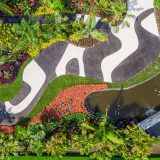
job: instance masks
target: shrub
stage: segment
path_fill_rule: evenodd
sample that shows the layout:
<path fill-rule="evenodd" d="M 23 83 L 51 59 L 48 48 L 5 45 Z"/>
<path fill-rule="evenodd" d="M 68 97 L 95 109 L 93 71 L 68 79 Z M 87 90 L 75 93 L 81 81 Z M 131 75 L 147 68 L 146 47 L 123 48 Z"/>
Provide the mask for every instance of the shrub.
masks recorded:
<path fill-rule="evenodd" d="M 154 3 L 155 8 L 160 9 L 160 0 L 155 0 Z"/>

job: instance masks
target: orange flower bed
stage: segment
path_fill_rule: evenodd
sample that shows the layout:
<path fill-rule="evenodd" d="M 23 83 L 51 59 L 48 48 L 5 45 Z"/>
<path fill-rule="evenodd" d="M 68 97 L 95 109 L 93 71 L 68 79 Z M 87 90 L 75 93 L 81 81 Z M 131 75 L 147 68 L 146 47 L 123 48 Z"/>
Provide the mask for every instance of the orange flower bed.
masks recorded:
<path fill-rule="evenodd" d="M 84 102 L 87 96 L 94 92 L 105 90 L 109 89 L 107 88 L 109 87 L 105 84 L 93 84 L 89 85 L 77 85 L 69 88 L 65 90 L 58 94 L 58 96 L 52 101 L 51 101 L 49 105 L 47 105 L 43 112 L 40 113 L 31 120 L 33 122 L 40 123 L 42 122 L 41 118 L 43 115 L 47 115 L 48 117 L 46 118 L 54 118 L 59 119 L 64 117 L 69 114 L 78 113 L 83 113 L 88 114 L 86 107 L 84 106 Z"/>
<path fill-rule="evenodd" d="M 16 126 L 0 126 L 0 131 L 2 131 L 2 132 L 7 134 L 15 132 L 16 128 Z"/>
<path fill-rule="evenodd" d="M 94 92 L 106 90 L 108 89 L 108 85 L 106 84 L 92 84 L 88 85 L 77 85 L 64 90 L 65 91 L 60 92 L 45 108 L 43 112 L 41 112 L 36 116 L 33 117 L 29 123 L 31 122 L 34 123 L 42 123 L 42 116 L 45 115 L 46 120 L 50 118 L 59 119 L 64 117 L 69 114 L 77 113 L 81 113 L 88 114 L 87 110 L 84 104 L 84 102 L 88 95 L 89 95 Z M 0 130 L 1 130 L 5 133 L 12 133 L 15 131 L 16 127 L 14 126 L 0 126 Z"/>

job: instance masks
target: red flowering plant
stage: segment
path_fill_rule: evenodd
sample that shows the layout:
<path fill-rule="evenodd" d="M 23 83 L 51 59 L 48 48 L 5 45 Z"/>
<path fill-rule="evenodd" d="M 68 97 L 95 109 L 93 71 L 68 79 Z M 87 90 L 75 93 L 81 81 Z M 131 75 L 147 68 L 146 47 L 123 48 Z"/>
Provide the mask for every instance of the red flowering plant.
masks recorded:
<path fill-rule="evenodd" d="M 79 85 L 71 87 L 63 91 L 54 99 L 47 105 L 43 112 L 39 113 L 37 116 L 33 117 L 31 121 L 34 123 L 42 123 L 42 121 L 46 121 L 45 122 L 51 119 L 59 119 L 63 118 L 67 115 L 77 113 L 81 113 L 88 114 L 88 112 L 84 104 L 86 97 L 90 94 L 97 91 L 107 90 L 108 88 L 109 87 L 105 84 L 93 84 L 89 85 Z"/>
<path fill-rule="evenodd" d="M 55 120 L 61 119 L 65 117 L 66 115 L 70 115 L 78 113 L 89 114 L 86 107 L 84 103 L 87 96 L 94 92 L 106 90 L 108 89 L 108 85 L 106 84 L 91 84 L 89 85 L 77 85 L 64 90 L 64 91 L 61 92 L 45 107 L 44 111 L 41 112 L 35 116 L 29 121 L 26 121 L 28 122 L 22 124 L 23 127 L 27 128 L 30 123 L 34 124 L 37 123 L 45 123 L 52 119 Z M 15 132 L 16 128 L 16 126 L 0 126 L 0 132 L 7 133 L 9 134 Z"/>

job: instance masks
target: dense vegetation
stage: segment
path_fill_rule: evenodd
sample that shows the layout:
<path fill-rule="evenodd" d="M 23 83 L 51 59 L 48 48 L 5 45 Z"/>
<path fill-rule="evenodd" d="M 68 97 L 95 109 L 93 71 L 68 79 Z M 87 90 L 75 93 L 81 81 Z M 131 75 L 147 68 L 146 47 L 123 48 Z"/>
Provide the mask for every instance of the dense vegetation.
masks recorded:
<path fill-rule="evenodd" d="M 95 17 L 98 9 L 103 13 L 104 21 L 108 20 L 112 24 L 121 21 L 126 10 L 125 3 L 121 0 L 119 0 L 114 2 L 110 0 L 106 1 L 101 0 L 83 1 L 78 2 L 78 6 L 82 7 L 84 12 L 90 15 L 86 23 L 82 20 L 70 21 L 66 14 L 73 14 L 78 12 L 77 3 L 73 0 L 48 0 L 42 1 L 40 0 L 36 2 L 32 0 L 28 1 L 14 0 L 10 1 L 6 0 L 2 0 L 0 7 L 0 10 L 7 13 L 11 15 L 21 14 L 29 16 L 29 20 L 22 19 L 20 24 L 4 24 L 3 21 L 0 21 L 0 32 L 1 36 L 0 41 L 0 58 L 1 64 L 10 62 L 16 59 L 20 54 L 27 53 L 34 57 L 44 48 L 55 42 L 60 41 L 69 41 L 75 43 L 83 39 L 89 38 L 90 39 L 95 39 L 99 41 L 107 41 L 107 34 L 103 33 L 96 29 L 96 22 Z M 46 15 L 44 19 L 48 22 L 43 24 L 35 20 L 34 16 L 39 16 L 42 15 Z"/>
<path fill-rule="evenodd" d="M 0 133 L 0 141 L 1 147 L 0 154 L 2 159 L 4 159 L 4 156 L 29 154 L 34 153 L 38 156 L 40 156 L 45 153 L 49 155 L 61 158 L 69 151 L 78 150 L 81 155 L 88 155 L 91 159 L 104 160 L 110 160 L 113 156 L 117 155 L 123 157 L 127 160 L 133 160 L 133 158 L 139 160 L 147 160 L 151 152 L 151 147 L 158 139 L 151 137 L 142 130 L 135 126 L 128 126 L 126 129 L 122 130 L 116 128 L 110 123 L 106 123 L 106 115 L 102 116 L 101 119 L 94 118 L 80 114 L 79 116 L 70 115 L 65 118 L 58 121 L 52 118 L 47 121 L 46 122 L 42 116 L 43 122 L 42 124 L 34 123 L 36 124 L 30 123 L 28 127 L 18 126 L 14 134 L 6 134 Z"/>

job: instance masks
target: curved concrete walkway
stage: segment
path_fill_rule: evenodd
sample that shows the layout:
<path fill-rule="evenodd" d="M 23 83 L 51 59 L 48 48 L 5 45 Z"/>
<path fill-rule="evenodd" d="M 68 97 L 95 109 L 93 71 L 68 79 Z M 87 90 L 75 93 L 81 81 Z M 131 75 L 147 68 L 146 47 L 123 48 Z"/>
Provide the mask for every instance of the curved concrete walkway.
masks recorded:
<path fill-rule="evenodd" d="M 103 59 L 101 67 L 102 67 L 102 71 L 104 76 L 104 81 L 108 82 L 112 82 L 112 80 L 111 76 L 113 71 L 121 62 L 138 49 L 139 43 L 137 35 L 135 31 L 135 25 L 136 19 L 140 14 L 149 9 L 154 8 L 153 4 L 154 2 L 154 0 L 129 0 L 128 3 L 128 13 L 133 15 L 136 17 L 134 18 L 132 18 L 126 17 L 124 21 L 128 21 L 130 25 L 130 27 L 129 28 L 125 27 L 124 26 L 123 24 L 119 25 L 120 29 L 118 33 L 114 33 L 114 27 L 112 27 L 112 30 L 113 34 L 121 40 L 122 46 L 120 50 L 109 56 L 104 59 Z M 149 19 L 151 20 L 149 23 L 145 23 L 145 27 L 149 28 L 152 24 L 152 27 L 150 28 L 154 28 L 154 32 L 158 37 L 158 31 L 157 26 L 155 22 L 155 18 L 153 16 Z"/>
<path fill-rule="evenodd" d="M 8 113 L 15 114 L 23 111 L 32 101 L 39 91 L 43 85 L 46 79 L 46 74 L 44 72 L 34 60 L 25 68 L 23 75 L 23 81 L 27 83 L 31 88 L 31 90 L 29 94 L 23 99 L 23 101 L 16 105 L 12 105 L 9 101 L 5 102 L 6 110 Z"/>
<path fill-rule="evenodd" d="M 135 29 L 138 39 L 138 48 L 130 55 L 117 66 L 116 67 L 112 72 L 111 76 L 113 81 L 123 81 L 126 79 L 128 79 L 138 73 L 145 68 L 153 63 L 156 58 L 159 57 L 160 53 L 160 43 L 159 38 L 160 37 L 156 36 L 142 27 L 142 22 L 144 22 L 149 16 L 153 14 L 154 10 L 153 9 L 149 9 L 140 14 L 137 18 L 135 25 Z M 155 30 L 151 29 L 149 30 L 154 32 L 152 33 L 155 33 Z M 152 27 L 150 25 L 150 23 L 147 23 L 149 24 L 148 27 Z"/>

